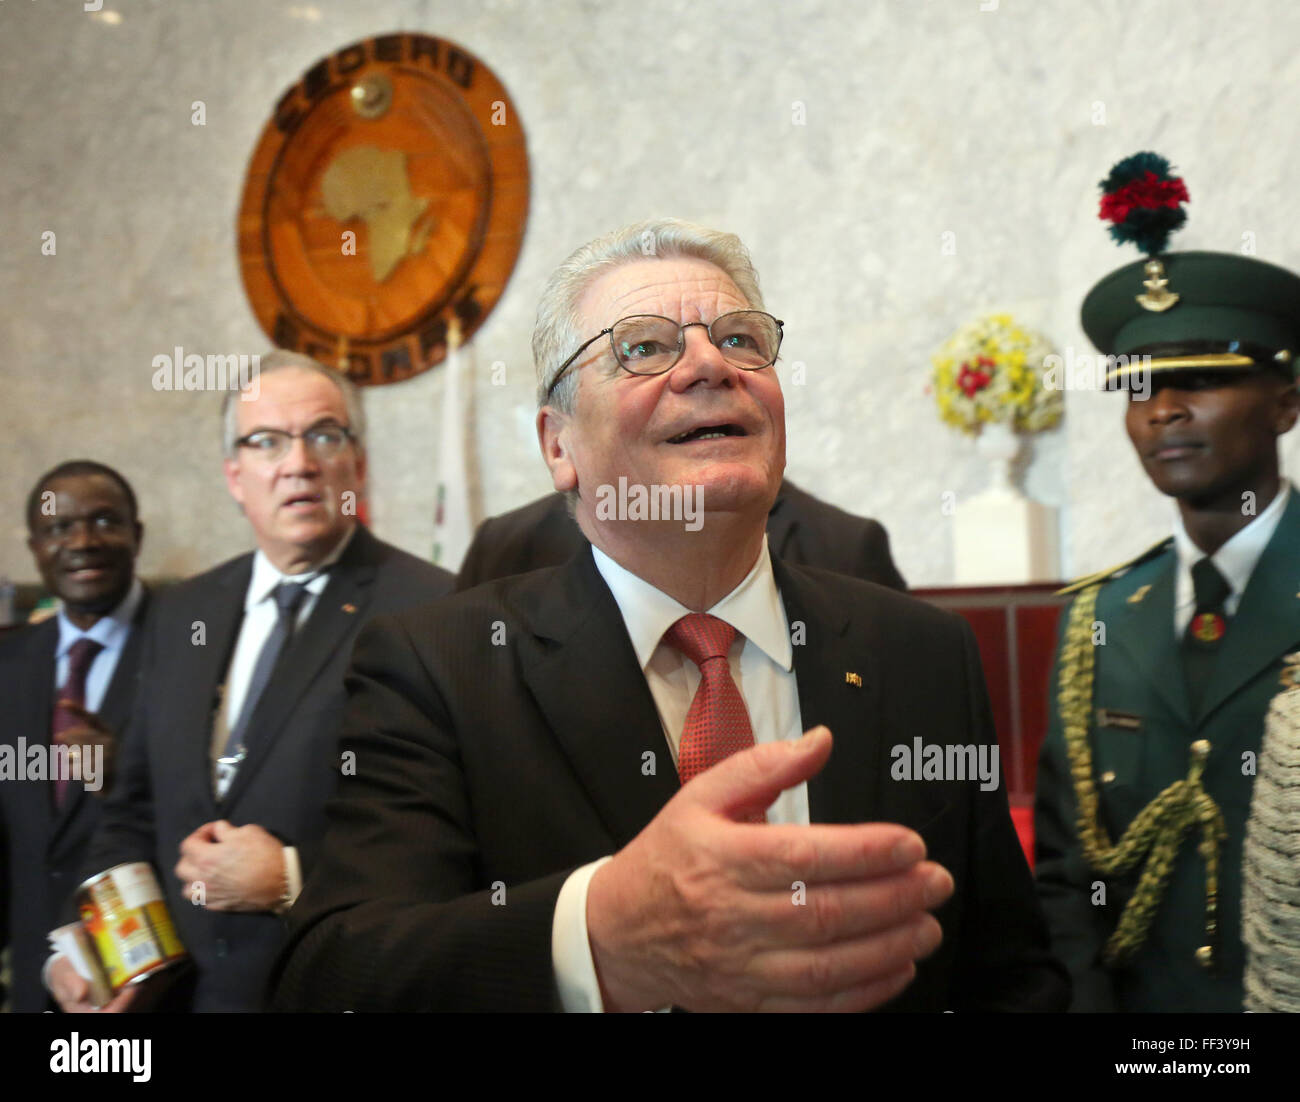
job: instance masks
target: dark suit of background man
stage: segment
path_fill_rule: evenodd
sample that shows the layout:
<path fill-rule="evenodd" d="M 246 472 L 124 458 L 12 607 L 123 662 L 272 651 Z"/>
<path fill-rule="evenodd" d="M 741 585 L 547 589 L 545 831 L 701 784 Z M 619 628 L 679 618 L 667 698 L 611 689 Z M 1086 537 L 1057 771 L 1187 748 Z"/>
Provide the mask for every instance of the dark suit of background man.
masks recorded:
<path fill-rule="evenodd" d="M 981 792 L 977 781 L 894 781 L 890 747 L 914 738 L 990 747 L 995 741 L 976 645 L 962 620 L 878 585 L 784 563 L 769 551 L 764 527 L 786 464 L 784 402 L 774 368 L 780 325 L 763 308 L 749 257 L 736 237 L 670 220 L 636 225 L 585 247 L 557 271 L 543 296 L 533 347 L 541 385 L 538 437 L 557 491 L 577 494 L 576 517 L 592 546 L 564 565 L 485 584 L 433 607 L 377 622 L 357 643 L 344 743 L 364 764 L 339 783 L 321 856 L 292 915 L 275 1005 L 288 1009 L 822 1009 L 1061 1008 L 1067 997 L 1000 787 Z M 625 478 L 627 486 L 703 488 L 703 523 L 599 519 L 596 503 Z"/>
<path fill-rule="evenodd" d="M 1155 278 L 1142 260 L 1122 267 L 1095 286 L 1083 304 L 1083 327 L 1103 354 L 1151 357 L 1149 368 L 1113 371 L 1112 382 L 1131 391 L 1126 413 L 1127 433 L 1149 479 L 1177 504 L 1175 535 L 1125 565 L 1076 583 L 1052 679 L 1051 722 L 1039 766 L 1036 814 L 1037 882 L 1057 952 L 1074 976 L 1074 1011 L 1233 1012 L 1243 1009 L 1242 853 L 1265 716 L 1287 672 L 1286 656 L 1300 647 L 1300 498 L 1279 472 L 1278 438 L 1294 426 L 1300 406 L 1293 372 L 1300 346 L 1300 276 L 1250 257 L 1191 251 L 1161 255 L 1168 293 L 1179 297 L 1157 313 L 1141 303 Z M 1105 624 L 1104 645 L 1093 645 L 1094 623 Z"/>
<path fill-rule="evenodd" d="M 822 501 L 784 479 L 767 519 L 768 548 L 786 562 L 823 568 L 906 591 L 906 583 L 893 562 L 886 529 L 876 520 L 856 516 Z M 564 563 L 588 544 L 569 510 L 564 495 L 555 492 L 502 515 L 487 519 L 478 529 L 457 575 L 457 590 L 464 590 L 492 579 Z"/>
<path fill-rule="evenodd" d="M 371 617 L 439 597 L 451 589 L 452 576 L 376 539 L 354 516 L 366 475 L 361 408 L 354 389 L 339 375 L 295 354 L 276 352 L 262 360 L 255 400 L 231 392 L 224 413 L 227 485 L 252 527 L 259 548 L 180 585 L 160 598 L 146 638 L 141 697 L 128 732 L 120 775 L 87 858 L 91 872 L 125 861 L 153 861 L 182 940 L 198 967 L 191 1006 L 198 1011 L 259 1009 L 268 970 L 283 939 L 282 911 L 291 903 L 322 828 L 322 807 L 339 773 L 338 728 L 344 697 L 342 677 L 358 629 Z M 83 991 L 62 961 L 62 1005 L 77 1002 Z"/>
<path fill-rule="evenodd" d="M 150 598 L 133 573 L 143 534 L 133 490 L 119 473 L 97 462 L 78 460 L 59 465 L 36 482 L 27 503 L 28 544 L 46 588 L 63 602 L 58 617 L 0 636 L 0 743 L 18 753 L 24 747 L 51 747 L 51 740 L 75 749 L 82 780 L 45 778 L 0 780 L 0 946 L 11 950 L 11 1008 L 17 1012 L 40 1012 L 53 1006 L 40 978 L 48 953 L 47 934 L 57 923 L 63 898 L 74 886 L 109 786 L 117 734 L 125 725 L 135 690 L 143 622 Z"/>

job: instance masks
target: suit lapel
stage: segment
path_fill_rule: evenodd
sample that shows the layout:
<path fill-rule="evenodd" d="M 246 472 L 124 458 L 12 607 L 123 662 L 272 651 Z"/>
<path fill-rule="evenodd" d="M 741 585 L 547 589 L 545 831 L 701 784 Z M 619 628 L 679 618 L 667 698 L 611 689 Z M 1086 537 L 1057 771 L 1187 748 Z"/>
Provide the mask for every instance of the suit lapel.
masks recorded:
<path fill-rule="evenodd" d="M 1204 713 L 1207 717 L 1216 707 L 1300 641 L 1300 494 L 1292 487 L 1289 501 L 1278 526 L 1256 565 L 1234 616 L 1223 639 L 1204 699 Z"/>
<path fill-rule="evenodd" d="M 137 690 L 140 658 L 143 645 L 143 626 L 151 598 L 147 589 L 139 604 L 131 625 L 130 631 L 99 709 L 98 714 L 111 731 L 120 734 L 128 721 Z"/>
<path fill-rule="evenodd" d="M 28 745 L 49 745 L 52 737 L 53 706 L 56 690 L 56 653 L 59 635 L 57 617 L 52 617 L 35 630 L 15 673 L 15 693 L 19 722 L 14 725 L 15 736 L 25 735 Z"/>
<path fill-rule="evenodd" d="M 877 806 L 881 775 L 878 739 L 878 672 L 868 648 L 851 649 L 848 639 L 850 619 L 846 610 L 829 599 L 824 590 L 773 556 L 773 570 L 783 601 L 794 641 L 793 658 L 803 730 L 825 724 L 835 738 L 831 758 L 826 767 L 808 782 L 810 818 L 813 822 L 845 823 L 861 821 L 867 807 Z"/>
<path fill-rule="evenodd" d="M 6 737 L 2 740 L 13 745 L 15 755 L 19 753 L 19 737 L 25 737 L 26 746 L 48 746 L 51 741 L 58 632 L 57 618 L 52 618 L 33 630 L 27 644 L 12 671 L 13 698 L 5 704 L 14 708 L 12 726 L 6 716 Z M 55 817 L 53 781 L 17 783 L 11 785 L 15 798 L 24 801 L 23 815 L 31 816 L 43 826 L 39 836 L 48 837 L 54 826 Z"/>
<path fill-rule="evenodd" d="M 1124 660 L 1140 670 L 1142 681 L 1163 699 L 1166 705 L 1184 726 L 1190 729 L 1192 718 L 1180 650 L 1175 636 L 1173 618 L 1177 556 L 1171 548 L 1146 567 L 1140 567 L 1117 582 L 1119 606 L 1115 615 L 1118 622 L 1107 626 L 1106 644 L 1125 652 Z"/>
<path fill-rule="evenodd" d="M 250 553 L 232 563 L 229 572 L 209 586 L 194 593 L 176 624 L 170 625 L 174 632 L 191 632 L 195 623 L 203 624 L 204 646 L 192 645 L 188 636 L 182 641 L 168 638 L 161 641 L 164 647 L 175 647 L 178 655 L 173 685 L 160 687 L 161 692 L 178 692 L 176 727 L 177 732 L 194 732 L 193 741 L 179 740 L 178 751 L 183 757 L 182 774 L 215 819 L 215 800 L 212 787 L 211 739 L 217 710 L 222 704 L 221 691 L 243 618 L 244 602 L 253 567 Z M 191 691 L 177 690 L 172 686 L 192 687 Z"/>
<path fill-rule="evenodd" d="M 532 636 L 520 651 L 523 678 L 599 815 L 619 848 L 633 839 L 681 787 L 656 707 L 615 601 L 596 567 L 588 546 L 539 591 L 535 606 L 525 613 Z M 643 774 L 643 756 L 647 750 L 655 753 L 655 774 Z"/>
<path fill-rule="evenodd" d="M 344 554 L 330 570 L 328 582 L 317 599 L 306 622 L 299 629 L 275 667 L 271 679 L 256 706 L 244 736 L 249 755 L 241 765 L 222 804 L 229 807 L 237 800 L 268 755 L 271 747 L 284 728 L 300 700 L 350 632 L 362 621 L 372 594 L 371 584 L 376 572 L 373 537 L 359 524 Z"/>
<path fill-rule="evenodd" d="M 30 714 L 29 739 L 48 745 L 52 736 L 54 694 L 58 691 L 55 684 L 56 670 L 56 656 L 59 634 L 57 617 L 53 617 L 45 624 L 42 636 L 35 644 L 29 653 L 28 667 L 30 680 L 26 683 L 34 687 L 36 691 L 21 694 L 30 701 Z"/>
<path fill-rule="evenodd" d="M 567 565 L 541 595 L 529 618 L 536 646 L 520 655 L 524 678 L 605 825 L 620 847 L 634 838 L 680 788 L 653 699 L 614 600 L 587 551 Z M 808 579 L 791 571 L 774 555 L 773 568 L 792 632 L 803 641 L 792 648 L 803 729 L 825 723 L 837 737 L 830 765 L 808 783 L 810 818 L 822 822 L 860 822 L 865 808 L 874 804 L 881 777 L 875 718 L 880 684 L 869 653 L 848 651 L 849 616 Z M 661 763 L 653 778 L 641 775 L 642 753 L 652 749 Z M 584 693 L 574 691 L 574 675 L 600 691 Z M 847 674 L 857 674 L 862 685 L 854 684 Z"/>

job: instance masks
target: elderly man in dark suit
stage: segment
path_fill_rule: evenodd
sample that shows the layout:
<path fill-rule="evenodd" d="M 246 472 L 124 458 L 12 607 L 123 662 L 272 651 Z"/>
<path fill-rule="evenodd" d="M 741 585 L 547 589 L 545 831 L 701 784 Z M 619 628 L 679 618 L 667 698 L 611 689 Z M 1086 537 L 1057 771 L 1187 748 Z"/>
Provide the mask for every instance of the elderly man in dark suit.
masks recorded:
<path fill-rule="evenodd" d="M 892 560 L 887 532 L 877 520 L 852 515 L 817 498 L 784 479 L 767 519 L 768 547 L 786 562 L 819 567 L 906 591 L 906 583 Z M 554 493 L 485 521 L 478 528 L 457 575 L 457 590 L 467 589 L 493 579 L 564 563 L 587 546 L 587 541 L 569 511 L 564 494 Z"/>
<path fill-rule="evenodd" d="M 961 620 L 881 586 L 783 562 L 769 550 L 764 526 L 785 467 L 785 411 L 774 367 L 782 326 L 764 310 L 749 257 L 736 237 L 675 221 L 640 223 L 585 246 L 556 271 L 542 298 L 534 341 L 541 399 L 538 435 L 556 490 L 577 495 L 577 520 L 592 546 L 563 565 L 482 585 L 431 608 L 376 622 L 357 642 L 343 746 L 365 765 L 340 781 L 320 859 L 292 915 L 274 1005 L 287 1009 L 843 1009 L 1060 1009 L 1066 1001 L 1065 973 L 1047 954 L 1047 934 L 1000 787 L 970 778 L 922 779 L 897 764 L 921 738 L 988 755 L 995 741 L 975 641 Z M 650 494 L 659 504 L 655 520 L 629 504 Z"/>
<path fill-rule="evenodd" d="M 141 692 L 126 742 L 120 776 L 86 862 L 90 873 L 127 861 L 152 861 L 169 887 L 165 892 L 179 935 L 197 966 L 191 1005 L 194 1010 L 251 1010 L 260 1008 L 267 974 L 284 937 L 282 914 L 293 902 L 323 826 L 323 805 L 341 768 L 336 739 L 344 698 L 342 676 L 358 630 L 369 618 L 437 598 L 451 589 L 452 576 L 377 539 L 355 518 L 365 479 L 364 425 L 358 395 L 345 378 L 303 356 L 278 351 L 262 360 L 256 391 L 228 395 L 224 412 L 226 481 L 255 533 L 258 549 L 184 583 L 160 598 L 146 639 Z M 65 961 L 51 967 L 51 985 L 65 1009 L 82 1003 L 86 989 Z"/>
<path fill-rule="evenodd" d="M 17 1012 L 42 1012 L 52 1005 L 40 977 L 48 955 L 47 934 L 56 924 L 63 897 L 75 884 L 113 772 L 117 734 L 124 728 L 135 692 L 142 633 L 150 596 L 134 574 L 143 535 L 134 490 L 116 470 L 91 460 L 73 460 L 44 474 L 32 489 L 27 506 L 28 544 L 46 588 L 63 602 L 58 616 L 0 637 L 0 695 L 5 714 L 0 730 L 0 752 L 23 766 L 0 782 L 0 944 L 11 947 L 11 1008 Z M 46 756 L 47 767 L 38 771 L 30 768 L 32 751 Z"/>

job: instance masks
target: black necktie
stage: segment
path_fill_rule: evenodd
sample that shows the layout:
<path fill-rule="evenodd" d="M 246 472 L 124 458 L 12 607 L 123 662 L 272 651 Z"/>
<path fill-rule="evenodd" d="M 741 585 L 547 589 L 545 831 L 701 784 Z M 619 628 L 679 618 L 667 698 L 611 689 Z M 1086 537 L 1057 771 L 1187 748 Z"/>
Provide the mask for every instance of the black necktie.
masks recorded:
<path fill-rule="evenodd" d="M 1225 601 L 1232 591 L 1231 586 L 1207 556 L 1194 564 L 1191 570 L 1196 602 L 1195 612 L 1184 634 L 1182 650 L 1188 693 L 1195 714 L 1199 717 L 1201 704 L 1226 627 Z"/>
<path fill-rule="evenodd" d="M 277 622 L 265 641 L 256 661 L 238 721 L 230 731 L 224 754 L 227 759 L 236 756 L 259 700 L 270 680 L 278 660 L 292 637 L 300 605 L 306 594 L 306 587 L 302 584 L 283 582 L 276 586 L 272 593 L 278 612 Z"/>

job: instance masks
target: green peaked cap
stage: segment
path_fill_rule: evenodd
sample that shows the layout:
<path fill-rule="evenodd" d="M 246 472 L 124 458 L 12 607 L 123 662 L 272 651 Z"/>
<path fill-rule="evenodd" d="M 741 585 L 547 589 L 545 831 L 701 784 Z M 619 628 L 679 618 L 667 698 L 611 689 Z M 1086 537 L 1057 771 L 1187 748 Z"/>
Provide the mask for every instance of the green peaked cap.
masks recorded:
<path fill-rule="evenodd" d="M 1090 340 L 1102 354 L 1129 357 L 1151 355 L 1150 370 L 1279 370 L 1295 378 L 1296 355 L 1300 348 L 1300 276 L 1286 269 L 1240 254 L 1189 251 L 1138 260 L 1109 273 L 1090 290 L 1081 307 L 1081 323 Z M 1116 367 L 1109 372 L 1108 383 L 1125 374 L 1126 367 Z"/>

